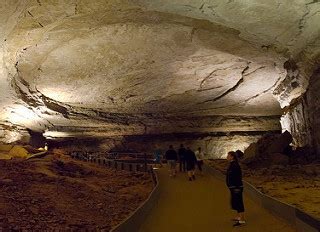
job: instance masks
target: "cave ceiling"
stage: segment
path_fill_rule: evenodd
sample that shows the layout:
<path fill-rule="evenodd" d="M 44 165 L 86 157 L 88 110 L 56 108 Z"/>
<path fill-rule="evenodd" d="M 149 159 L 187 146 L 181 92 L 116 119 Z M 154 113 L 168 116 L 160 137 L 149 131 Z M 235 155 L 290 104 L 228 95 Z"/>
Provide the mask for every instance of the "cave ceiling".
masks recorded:
<path fill-rule="evenodd" d="M 3 125 L 28 128 L 41 131 L 52 128 L 68 128 L 74 130 L 85 128 L 114 128 L 113 124 L 143 124 L 141 131 L 145 130 L 144 120 L 152 118 L 176 118 L 214 116 L 245 116 L 249 117 L 282 115 L 281 107 L 273 91 L 287 75 L 284 64 L 288 59 L 304 57 L 308 62 L 319 54 L 320 8 L 318 1 L 257 1 L 206 1 L 172 0 L 95 1 L 83 0 L 64 1 L 42 0 L 33 1 L 21 0 L 9 1 L 1 0 L 0 48 L 1 120 Z M 131 127 L 131 132 L 138 129 Z"/>

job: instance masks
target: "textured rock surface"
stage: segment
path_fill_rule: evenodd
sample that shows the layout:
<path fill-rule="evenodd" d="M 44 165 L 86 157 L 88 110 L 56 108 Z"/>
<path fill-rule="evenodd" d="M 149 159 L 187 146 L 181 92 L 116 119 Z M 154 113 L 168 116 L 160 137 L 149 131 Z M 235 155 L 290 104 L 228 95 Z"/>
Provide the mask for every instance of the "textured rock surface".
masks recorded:
<path fill-rule="evenodd" d="M 282 128 L 287 130 L 291 132 L 293 136 L 294 140 L 294 145 L 297 147 L 309 146 L 315 149 L 316 153 L 320 154 L 320 135 L 319 131 L 320 123 L 319 118 L 320 110 L 319 112 L 320 96 L 319 92 L 320 84 L 319 78 L 320 76 L 318 69 L 312 76 L 310 80 L 310 84 L 307 92 L 298 99 L 296 101 L 291 107 L 287 109 L 287 112 L 281 119 Z"/>
<path fill-rule="evenodd" d="M 307 96 L 307 100 L 309 103 L 309 109 L 310 115 L 309 113 L 311 127 L 307 128 L 310 130 L 311 138 L 312 143 L 309 143 L 309 146 L 315 148 L 318 155 L 320 155 L 320 129 L 319 131 L 320 125 L 320 91 L 319 93 L 320 85 L 320 69 L 318 69 L 311 78 L 309 92 L 308 90 Z"/>
<path fill-rule="evenodd" d="M 285 133 L 279 134 L 268 134 L 262 137 L 255 143 L 250 144 L 244 151 L 244 158 L 243 162 L 247 164 L 251 164 L 252 163 L 260 165 L 265 164 L 271 165 L 272 164 L 284 164 L 289 162 L 289 154 L 285 155 L 283 154 L 288 152 L 288 148 L 292 141 L 292 135 L 287 131 L 283 132 Z"/>
<path fill-rule="evenodd" d="M 244 150 L 249 144 L 258 140 L 262 136 L 257 133 L 212 133 L 210 134 L 167 134 L 159 136 L 146 136 L 132 137 L 132 136 L 124 138 L 122 142 L 113 148 L 114 151 L 121 150 L 129 150 L 138 151 L 153 152 L 156 148 L 161 149 L 164 153 L 169 147 L 169 145 L 173 145 L 174 149 L 178 150 L 178 149 L 182 143 L 185 147 L 189 147 L 195 151 L 199 147 L 201 147 L 206 159 L 213 158 L 226 158 L 228 151 L 235 150 L 239 149 Z"/>
<path fill-rule="evenodd" d="M 157 0 L 152 1 L 134 0 L 91 1 L 87 0 L 60 1 L 46 0 L 2 0 L 0 6 L 0 57 L 1 141 L 8 142 L 25 139 L 25 128 L 45 133 L 50 137 L 91 136 L 100 137 L 176 133 L 200 133 L 242 131 L 258 131 L 279 130 L 276 116 L 282 115 L 281 108 L 289 105 L 306 91 L 310 75 L 319 61 L 320 9 L 318 1 L 243 1 L 221 1 Z"/>
<path fill-rule="evenodd" d="M 49 230 L 70 231 L 88 230 L 109 231 L 136 210 L 149 195 L 153 188 L 153 184 L 150 175 L 141 173 L 133 173 L 125 171 L 115 171 L 96 165 L 73 160 L 68 156 L 64 154 L 62 150 L 53 150 L 46 157 L 28 162 L 22 162 L 19 160 L 0 160 L 0 188 L 3 196 L 0 200 L 1 205 L 0 212 L 2 230 L 9 231 L 17 230 L 32 231 L 45 231 Z"/>

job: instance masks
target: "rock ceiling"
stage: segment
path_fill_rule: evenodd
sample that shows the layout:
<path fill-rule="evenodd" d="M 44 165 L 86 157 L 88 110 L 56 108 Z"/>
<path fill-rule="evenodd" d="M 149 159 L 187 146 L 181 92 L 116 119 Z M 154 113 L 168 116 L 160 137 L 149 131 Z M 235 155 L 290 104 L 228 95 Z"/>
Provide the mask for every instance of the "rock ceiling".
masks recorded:
<path fill-rule="evenodd" d="M 197 118 L 206 116 L 211 117 L 229 116 L 240 117 L 272 116 L 281 114 L 281 108 L 273 92 L 288 74 L 283 65 L 289 58 L 310 66 L 319 53 L 320 17 L 320 4 L 317 0 L 303 1 L 259 1 L 220 1 L 161 0 L 105 1 L 75 0 L 71 1 L 43 0 L 2 0 L 0 12 L 0 51 L 1 117 L 2 125 L 28 128 L 41 131 L 52 128 L 56 130 L 63 128 L 76 131 L 82 128 L 104 128 L 103 131 L 115 129 L 114 124 L 130 127 L 129 134 L 138 129 L 133 124 L 141 125 L 141 131 L 145 131 L 146 120 L 175 118 L 174 123 L 185 117 Z"/>

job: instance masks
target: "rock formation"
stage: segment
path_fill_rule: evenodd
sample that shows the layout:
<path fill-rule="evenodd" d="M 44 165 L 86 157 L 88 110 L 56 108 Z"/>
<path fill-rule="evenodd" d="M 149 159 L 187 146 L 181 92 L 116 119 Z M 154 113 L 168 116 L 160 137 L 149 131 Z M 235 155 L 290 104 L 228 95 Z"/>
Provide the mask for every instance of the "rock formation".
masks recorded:
<path fill-rule="evenodd" d="M 290 145 L 292 141 L 292 135 L 287 131 L 279 135 L 279 134 L 274 135 L 268 134 L 259 139 L 256 143 L 251 143 L 248 147 L 244 152 L 243 163 L 248 164 L 254 163 L 262 165 L 279 164 L 289 164 L 289 156 L 288 152 L 290 149 Z"/>
<path fill-rule="evenodd" d="M 282 129 L 290 131 L 297 146 L 308 144 L 319 150 L 320 134 L 311 128 L 319 127 L 316 116 L 318 94 L 316 90 L 320 49 L 319 39 L 320 31 L 320 3 L 316 1 L 241 1 L 133 0 L 90 1 L 86 0 L 58 1 L 46 0 L 3 0 L 0 4 L 0 95 L 1 102 L 0 140 L 6 143 L 30 141 L 30 136 L 40 133 L 48 139 L 99 138 L 100 146 L 110 149 L 131 136 L 139 141 L 146 136 L 160 139 L 180 134 L 177 144 L 186 140 L 195 146 L 206 144 L 206 152 L 213 157 L 223 157 L 227 150 L 236 148 L 243 149 L 266 133 L 280 131 L 279 118 L 284 113 L 281 121 Z"/>

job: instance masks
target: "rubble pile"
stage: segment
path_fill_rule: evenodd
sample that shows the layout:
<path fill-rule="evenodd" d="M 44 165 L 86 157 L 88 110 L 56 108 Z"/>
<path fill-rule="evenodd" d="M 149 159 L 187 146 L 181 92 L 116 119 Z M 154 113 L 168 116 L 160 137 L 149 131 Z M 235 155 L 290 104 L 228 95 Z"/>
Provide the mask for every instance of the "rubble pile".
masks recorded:
<path fill-rule="evenodd" d="M 61 152 L 56 151 L 40 159 L 25 160 L 16 158 L 9 160 L 0 160 L 0 190 L 1 194 L 0 201 L 0 228 L 4 230 L 36 230 L 40 231 L 51 230 L 104 230 L 108 231 L 123 220 L 132 212 L 147 198 L 153 187 L 152 180 L 148 174 L 140 173 L 133 174 L 125 171 L 116 171 L 107 169 L 103 167 L 75 160 L 72 160 Z"/>

